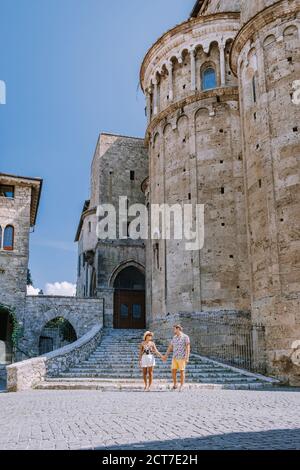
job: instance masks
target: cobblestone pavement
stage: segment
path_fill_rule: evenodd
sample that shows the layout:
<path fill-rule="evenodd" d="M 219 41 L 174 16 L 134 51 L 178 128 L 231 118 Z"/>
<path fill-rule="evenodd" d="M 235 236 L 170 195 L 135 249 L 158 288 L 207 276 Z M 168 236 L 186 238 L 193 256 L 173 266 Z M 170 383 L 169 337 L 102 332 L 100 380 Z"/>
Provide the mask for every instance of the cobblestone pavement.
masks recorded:
<path fill-rule="evenodd" d="M 16 394 L 0 393 L 0 449 L 140 449 L 155 450 L 248 449 L 300 449 L 300 391 L 281 390 L 247 391 L 209 390 L 175 392 L 108 392 L 86 391 L 34 391 Z"/>

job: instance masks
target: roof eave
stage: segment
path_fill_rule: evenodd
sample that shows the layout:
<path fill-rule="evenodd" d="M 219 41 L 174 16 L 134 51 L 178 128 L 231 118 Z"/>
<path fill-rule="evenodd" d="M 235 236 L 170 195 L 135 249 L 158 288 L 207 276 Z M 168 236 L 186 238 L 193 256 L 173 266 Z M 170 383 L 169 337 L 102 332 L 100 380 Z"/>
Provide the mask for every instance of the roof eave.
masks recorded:
<path fill-rule="evenodd" d="M 16 181 L 21 181 L 27 185 L 31 186 L 32 192 L 31 198 L 30 217 L 30 225 L 31 227 L 35 226 L 37 217 L 41 194 L 43 183 L 43 179 L 41 178 L 26 177 L 7 173 L 2 173 L 1 171 L 0 175 L 0 179 L 1 177 L 5 180 L 11 181 L 13 183 Z"/>
<path fill-rule="evenodd" d="M 193 18 L 197 17 L 205 1 L 206 0 L 197 0 L 190 15 L 191 18 Z"/>
<path fill-rule="evenodd" d="M 83 224 L 83 215 L 87 210 L 90 203 L 90 200 L 86 200 L 84 203 L 80 218 L 80 219 L 76 233 L 75 239 L 74 242 L 79 242 L 81 232 Z"/>

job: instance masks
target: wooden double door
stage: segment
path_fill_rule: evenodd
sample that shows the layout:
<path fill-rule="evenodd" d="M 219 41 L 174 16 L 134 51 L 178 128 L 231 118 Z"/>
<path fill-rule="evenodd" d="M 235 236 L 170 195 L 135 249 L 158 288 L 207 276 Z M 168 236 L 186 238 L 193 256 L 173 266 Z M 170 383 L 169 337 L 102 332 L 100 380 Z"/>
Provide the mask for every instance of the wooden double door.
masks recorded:
<path fill-rule="evenodd" d="M 116 290 L 114 296 L 114 328 L 119 329 L 144 329 L 146 325 L 145 310 L 145 291 L 121 290 Z"/>

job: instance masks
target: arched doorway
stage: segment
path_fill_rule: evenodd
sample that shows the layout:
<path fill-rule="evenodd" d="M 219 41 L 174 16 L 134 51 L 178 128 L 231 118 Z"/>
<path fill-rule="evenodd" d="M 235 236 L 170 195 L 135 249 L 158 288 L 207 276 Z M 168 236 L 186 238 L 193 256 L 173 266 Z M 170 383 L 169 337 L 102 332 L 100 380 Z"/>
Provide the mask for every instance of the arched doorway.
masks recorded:
<path fill-rule="evenodd" d="M 9 311 L 7 308 L 0 306 L 0 364 L 7 364 L 12 362 L 13 350 L 12 338 L 13 326 L 13 322 Z"/>
<path fill-rule="evenodd" d="M 130 266 L 123 269 L 117 276 L 114 282 L 115 293 L 114 294 L 114 328 L 119 329 L 141 329 L 145 328 L 146 319 L 145 318 L 145 276 L 140 270 L 133 266 Z"/>
<path fill-rule="evenodd" d="M 47 353 L 61 348 L 76 341 L 77 337 L 76 333 L 73 327 L 70 322 L 62 317 L 57 317 L 46 324 L 43 329 L 41 335 L 39 339 L 39 355 L 47 354 Z"/>

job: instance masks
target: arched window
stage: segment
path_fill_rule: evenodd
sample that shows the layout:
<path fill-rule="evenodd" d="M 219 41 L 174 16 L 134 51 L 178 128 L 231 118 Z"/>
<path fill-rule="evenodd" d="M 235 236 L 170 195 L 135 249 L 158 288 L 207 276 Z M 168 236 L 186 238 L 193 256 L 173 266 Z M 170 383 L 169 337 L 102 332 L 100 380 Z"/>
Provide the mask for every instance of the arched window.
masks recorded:
<path fill-rule="evenodd" d="M 270 46 L 275 43 L 276 39 L 274 35 L 270 35 L 266 37 L 264 41 L 264 46 L 265 48 Z"/>
<path fill-rule="evenodd" d="M 298 39 L 299 36 L 298 29 L 296 25 L 291 25 L 284 30 L 283 35 L 284 39 L 289 41 L 290 40 Z"/>
<path fill-rule="evenodd" d="M 12 251 L 14 248 L 14 227 L 12 226 L 7 226 L 4 231 L 4 238 L 3 245 L 3 249 L 7 251 Z"/>
<path fill-rule="evenodd" d="M 143 273 L 133 266 L 130 266 L 123 269 L 117 276 L 114 282 L 114 289 L 128 290 L 126 289 L 133 290 L 141 290 L 141 291 L 145 290 L 145 277 Z"/>
<path fill-rule="evenodd" d="M 215 68 L 209 67 L 204 70 L 202 74 L 202 90 L 208 90 L 213 89 L 217 87 L 216 73 L 214 69 Z"/>

